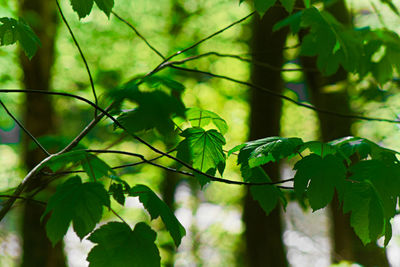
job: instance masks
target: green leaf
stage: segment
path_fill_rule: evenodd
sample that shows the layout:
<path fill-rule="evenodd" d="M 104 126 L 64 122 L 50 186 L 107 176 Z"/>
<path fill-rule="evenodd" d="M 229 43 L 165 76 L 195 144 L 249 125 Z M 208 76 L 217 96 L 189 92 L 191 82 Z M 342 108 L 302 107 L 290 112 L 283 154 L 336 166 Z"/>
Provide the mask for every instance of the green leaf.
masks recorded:
<path fill-rule="evenodd" d="M 299 148 L 299 152 L 302 152 L 307 149 L 311 152 L 316 154 L 322 157 L 333 154 L 335 154 L 337 151 L 335 147 L 328 143 L 328 144 L 318 141 L 310 141 L 302 144 Z"/>
<path fill-rule="evenodd" d="M 163 85 L 164 86 L 168 88 L 177 93 L 181 93 L 185 90 L 185 86 L 179 82 L 176 81 L 164 76 L 158 75 L 153 75 L 155 76 L 150 76 L 145 78 L 144 81 L 145 83 L 149 84 L 151 88 L 156 88 L 161 89 Z"/>
<path fill-rule="evenodd" d="M 78 13 L 78 15 L 80 19 L 85 17 L 90 14 L 91 11 L 93 6 L 94 0 L 70 0 L 73 10 Z"/>
<path fill-rule="evenodd" d="M 252 141 L 245 143 L 245 146 L 241 147 L 238 157 L 238 164 L 242 164 L 244 163 L 249 164 L 250 168 L 262 165 L 272 161 L 272 162 L 277 161 L 284 158 L 292 155 L 296 153 L 298 147 L 304 142 L 299 138 L 294 138 L 272 137 L 265 138 Z M 235 147 L 230 151 L 236 151 L 239 147 Z"/>
<path fill-rule="evenodd" d="M 258 185 L 256 186 L 250 186 L 250 192 L 254 200 L 258 202 L 267 215 L 274 209 L 280 200 L 286 206 L 286 201 L 283 194 L 280 189 L 273 185 Z M 271 182 L 271 180 L 261 167 L 257 167 L 251 169 L 244 174 L 245 181 L 250 182 L 258 183 L 267 182 Z"/>
<path fill-rule="evenodd" d="M 85 151 L 72 151 L 60 155 L 53 158 L 47 162 L 46 166 L 50 167 L 54 173 L 55 172 L 65 167 L 69 164 L 82 164 L 83 169 L 93 182 L 103 177 L 107 177 L 110 175 L 114 175 L 115 173 L 106 163 L 94 155 L 90 154 Z"/>
<path fill-rule="evenodd" d="M 101 10 L 109 17 L 111 13 L 112 9 L 114 6 L 114 0 L 95 0 L 95 2 L 99 8 Z"/>
<path fill-rule="evenodd" d="M 334 140 L 328 143 L 331 146 L 336 150 L 342 152 L 347 158 L 357 153 L 361 159 L 365 159 L 370 155 L 372 159 L 376 159 L 394 163 L 398 161 L 396 157 L 397 151 L 392 150 L 382 147 L 375 143 L 369 140 L 364 138 L 348 136 L 349 137 L 345 137 L 338 139 Z"/>
<path fill-rule="evenodd" d="M 277 31 L 284 27 L 289 26 L 293 34 L 294 33 L 298 33 L 301 27 L 301 18 L 303 14 L 303 11 L 299 11 L 291 15 L 276 23 L 273 27 L 273 31 Z"/>
<path fill-rule="evenodd" d="M 109 17 L 111 12 L 114 5 L 114 0 L 70 0 L 73 9 L 78 15 L 80 19 L 85 17 L 91 13 L 93 7 L 93 3 L 96 2 L 96 4 L 99 8 L 101 10 Z"/>
<path fill-rule="evenodd" d="M 125 202 L 125 198 L 123 185 L 122 184 L 118 184 L 114 183 L 110 186 L 109 191 L 117 202 L 123 206 L 124 206 Z"/>
<path fill-rule="evenodd" d="M 51 212 L 51 216 L 46 225 L 46 233 L 53 245 L 60 241 L 67 231 L 72 220 L 74 230 L 81 239 L 93 230 L 102 217 L 103 206 L 109 207 L 110 201 L 107 192 L 101 184 L 91 182 L 82 184 L 81 178 L 76 176 L 69 179 L 64 183 L 57 187 L 56 193 L 50 198 L 45 211 L 42 216 L 42 221 L 45 216 Z"/>
<path fill-rule="evenodd" d="M 365 245 L 378 238 L 383 235 L 385 223 L 384 210 L 381 204 L 379 197 L 374 190 L 372 185 L 368 182 L 354 183 L 346 182 L 343 204 L 343 212 L 346 213 L 351 212 L 350 222 L 356 233 L 363 243 Z"/>
<path fill-rule="evenodd" d="M 171 118 L 174 115 L 185 117 L 184 111 L 185 109 L 183 103 L 177 98 L 162 91 L 143 92 L 137 91 L 136 95 L 132 95 L 128 98 L 139 104 L 138 108 L 132 110 L 124 113 L 118 117 L 118 121 L 131 133 L 135 133 L 143 130 L 156 129 L 162 134 L 167 136 L 174 132 L 174 124 Z"/>
<path fill-rule="evenodd" d="M 282 5 L 288 13 L 292 13 L 296 0 L 281 0 L 279 1 L 283 4 Z"/>
<path fill-rule="evenodd" d="M 297 171 L 294 178 L 294 189 L 297 196 L 300 196 L 307 191 L 307 195 L 309 199 L 310 205 L 314 211 L 323 208 L 331 201 L 335 191 L 335 187 L 338 191 L 342 191 L 346 173 L 346 169 L 341 159 L 332 155 L 328 155 L 323 158 L 315 154 L 308 155 L 296 163 L 294 167 Z"/>
<path fill-rule="evenodd" d="M 228 130 L 228 126 L 225 120 L 215 113 L 210 111 L 204 110 L 197 108 L 189 108 L 186 112 L 186 116 L 188 121 L 190 122 L 193 127 L 201 127 L 203 128 L 211 123 L 215 125 L 220 132 L 224 135 L 227 131 Z"/>
<path fill-rule="evenodd" d="M 201 128 L 196 127 L 192 128 L 188 128 L 179 135 L 185 138 L 177 147 L 177 157 L 186 162 L 191 161 L 194 168 L 211 175 L 215 175 L 217 169 L 222 176 L 225 166 L 225 155 L 223 151 L 223 146 L 226 143 L 224 137 L 217 131 L 213 129 L 206 131 Z"/>
<path fill-rule="evenodd" d="M 130 190 L 129 195 L 132 196 L 138 196 L 140 201 L 144 206 L 150 214 L 152 219 L 156 219 L 159 215 L 160 216 L 174 241 L 176 246 L 179 246 L 183 237 L 186 233 L 184 228 L 177 219 L 173 213 L 167 205 L 148 187 L 144 185 L 136 185 Z"/>
<path fill-rule="evenodd" d="M 349 157 L 356 153 L 360 156 L 360 160 L 366 158 L 370 153 L 371 155 L 371 148 L 372 142 L 369 141 L 363 138 L 348 136 L 349 137 L 345 137 L 331 141 L 331 142 L 328 143 L 333 146 L 337 150 L 341 149 L 340 150 L 348 157 Z"/>
<path fill-rule="evenodd" d="M 21 18 L 18 21 L 12 18 L 2 17 L 4 18 L 0 18 L 1 25 L 0 26 L 0 45 L 9 45 L 13 44 L 18 40 L 26 55 L 30 60 L 34 56 L 38 49 L 41 44 L 39 38 L 35 34 L 29 25 L 24 22 Z"/>
<path fill-rule="evenodd" d="M 375 192 L 379 197 L 382 205 L 384 209 L 384 213 L 386 218 L 390 218 L 395 215 L 396 209 L 397 198 L 400 194 L 400 168 L 398 164 L 394 164 L 390 162 L 386 162 L 378 160 L 367 160 L 365 161 L 361 161 L 356 164 L 349 169 L 352 174 L 350 179 L 358 182 L 369 181 Z"/>
<path fill-rule="evenodd" d="M 263 16 L 268 10 L 270 8 L 275 4 L 277 0 L 254 0 L 254 4 L 256 11 L 261 15 L 259 16 Z"/>
<path fill-rule="evenodd" d="M 92 249 L 88 255 L 87 260 L 89 263 L 89 267 L 124 267 L 128 266 L 133 267 L 157 267 L 161 266 L 160 262 L 161 260 L 158 249 L 154 242 L 155 242 L 157 234 L 146 224 L 142 222 L 138 223 L 132 231 L 128 225 L 118 222 L 110 222 L 92 233 L 88 239 L 92 242 L 97 244 Z"/>

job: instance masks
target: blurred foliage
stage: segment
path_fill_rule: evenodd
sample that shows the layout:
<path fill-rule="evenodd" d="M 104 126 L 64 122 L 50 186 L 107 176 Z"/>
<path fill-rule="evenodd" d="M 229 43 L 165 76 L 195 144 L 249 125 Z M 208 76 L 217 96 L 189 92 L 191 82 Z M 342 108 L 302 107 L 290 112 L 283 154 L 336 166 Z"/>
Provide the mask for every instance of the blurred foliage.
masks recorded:
<path fill-rule="evenodd" d="M 238 6 L 238 1 L 161 0 L 155 5 L 150 1 L 132 1 L 123 0 L 115 2 L 115 11 L 134 25 L 153 44 L 165 55 L 186 47 L 194 42 L 247 14 L 251 8 L 245 4 Z M 62 8 L 83 49 L 95 78 L 96 89 L 100 95 L 100 103 L 107 103 L 106 95 L 112 90 L 138 76 L 149 71 L 161 61 L 132 31 L 113 16 L 107 20 L 98 8 L 93 9 L 91 15 L 79 21 L 68 1 L 62 1 Z M 240 221 L 242 188 L 217 184 L 209 184 L 198 199 L 193 195 L 188 202 L 178 201 L 177 215 L 181 213 L 186 230 L 192 224 L 202 225 L 202 214 L 210 212 L 207 208 L 202 209 L 202 205 L 213 203 L 224 206 L 221 216 L 228 221 L 212 221 L 207 228 L 201 229 L 201 252 L 203 257 L 209 259 L 208 266 L 226 265 L 231 267 L 236 260 L 231 254 L 240 244 L 240 235 L 243 230 Z M 225 137 L 227 144 L 234 145 L 243 143 L 247 135 L 248 97 L 247 88 L 224 81 L 210 78 L 200 74 L 188 74 L 173 70 L 164 70 L 161 74 L 183 83 L 187 90 L 181 95 L 187 107 L 196 107 L 214 112 L 226 120 L 229 125 Z M 78 53 L 64 25 L 60 25 L 57 38 L 57 56 L 53 71 L 52 85 L 55 90 L 73 93 L 92 99 L 88 78 Z M 399 100 L 397 95 L 398 83 L 394 80 L 384 85 L 377 85 L 374 81 L 364 85 L 355 79 L 352 95 L 352 104 L 355 109 L 371 116 L 397 118 L 400 111 Z M 60 132 L 63 137 L 71 139 L 92 119 L 92 111 L 85 105 L 70 99 L 54 97 Z M 284 136 L 298 136 L 306 140 L 316 139 L 318 135 L 317 118 L 313 112 L 285 102 L 282 123 Z M 232 29 L 191 51 L 188 55 L 216 51 L 225 53 L 244 54 L 248 52 L 247 44 L 250 37 L 250 26 L 246 24 Z M 112 135 L 113 126 L 109 121 L 104 121 L 83 140 L 85 146 L 102 148 L 113 145 L 115 149 L 139 152 L 149 158 L 155 155 L 122 135 L 116 137 Z M 205 57 L 194 62 L 188 62 L 187 66 L 224 74 L 243 80 L 248 79 L 249 69 L 246 63 L 229 58 Z M 399 150 L 400 144 L 397 137 L 398 126 L 375 122 L 358 122 L 354 127 L 360 135 Z M 20 88 L 21 73 L 14 46 L 0 49 L 0 88 Z M 0 155 L 5 155 L 7 169 L 0 169 L 1 188 L 7 188 L 18 183 L 18 177 L 23 177 L 18 161 L 19 145 L 0 145 Z M 388 6 L 379 7 L 383 22 L 365 2 L 351 0 L 348 4 L 358 10 L 354 19 L 357 26 L 370 25 L 395 25 L 400 19 L 390 15 L 386 16 Z M 134 175 L 121 173 L 126 181 L 149 184 L 155 191 L 159 191 L 163 173 L 151 166 L 140 166 L 133 168 Z M 288 88 L 284 94 L 307 102 L 307 93 L 305 89 L 293 90 L 293 84 L 301 86 L 305 81 L 300 72 L 283 74 Z M 121 215 L 129 221 L 150 220 L 137 203 L 129 200 L 132 205 L 128 211 L 118 210 L 116 202 L 111 203 Z M 235 154 L 227 160 L 226 176 L 233 180 L 240 180 Z M 15 1 L 2 1 L 0 3 L 0 15 L 17 17 Z M 2 100 L 15 112 L 21 106 L 20 95 L 2 95 Z M 117 155 L 100 156 L 112 166 L 129 163 L 125 157 Z M 177 263 L 185 264 L 184 255 L 189 255 L 192 244 L 184 240 L 177 257 Z M 4 113 L 0 113 L 0 130 L 10 129 L 14 124 Z M 201 202 L 196 214 L 190 214 L 190 201 Z M 297 57 L 299 50 L 294 49 L 294 54 L 287 54 L 288 61 Z M 164 148 L 162 143 L 146 135 L 158 147 Z M 231 227 L 228 220 L 235 220 L 239 226 Z M 169 164 L 168 159 L 161 159 L 159 164 Z M 280 1 L 289 8 L 292 1 Z M 7 257 L 0 257 L 1 262 L 11 261 Z M 8 233 L 10 225 L 7 221 L 6 230 L 0 232 Z M 155 242 L 170 242 L 166 237 Z M 163 228 L 152 222 L 154 228 Z M 135 108 L 128 105 L 121 108 Z M 8 234 L 4 239 L 11 238 Z"/>

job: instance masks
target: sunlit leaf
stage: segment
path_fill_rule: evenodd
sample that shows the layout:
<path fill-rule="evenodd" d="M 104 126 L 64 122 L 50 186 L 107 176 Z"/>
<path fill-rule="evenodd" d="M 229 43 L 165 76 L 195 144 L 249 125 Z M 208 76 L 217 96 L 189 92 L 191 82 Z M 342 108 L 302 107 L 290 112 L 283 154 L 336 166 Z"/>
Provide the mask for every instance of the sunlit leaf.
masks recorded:
<path fill-rule="evenodd" d="M 225 135 L 228 129 L 228 126 L 225 120 L 215 113 L 207 110 L 203 110 L 198 108 L 191 108 L 186 111 L 186 115 L 187 119 L 191 124 L 194 127 L 201 127 L 203 128 L 211 123 L 215 125 L 220 132 L 221 134 Z"/>
<path fill-rule="evenodd" d="M 234 148 L 229 152 L 237 151 L 239 148 L 240 150 L 238 157 L 238 164 L 248 163 L 251 168 L 265 164 L 269 162 L 273 162 L 290 156 L 296 153 L 298 147 L 304 142 L 299 138 L 294 138 L 272 137 L 268 137 L 266 138 L 260 139 L 248 142 L 243 145 Z"/>
<path fill-rule="evenodd" d="M 180 135 L 185 138 L 177 147 L 178 152 L 177 157 L 184 161 L 188 161 L 192 162 L 192 166 L 197 169 L 208 174 L 214 175 L 218 169 L 218 172 L 222 175 L 225 168 L 225 155 L 223 151 L 223 145 L 225 145 L 225 139 L 219 132 L 213 129 L 207 131 L 201 128 L 195 127 L 184 130 Z"/>

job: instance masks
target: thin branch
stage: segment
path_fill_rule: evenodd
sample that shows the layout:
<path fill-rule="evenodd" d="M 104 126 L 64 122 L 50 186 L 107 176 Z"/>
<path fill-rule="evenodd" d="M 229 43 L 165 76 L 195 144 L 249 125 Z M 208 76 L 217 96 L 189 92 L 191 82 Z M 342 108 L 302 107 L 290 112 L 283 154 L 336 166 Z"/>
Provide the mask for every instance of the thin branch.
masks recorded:
<path fill-rule="evenodd" d="M 182 50 L 178 51 L 164 59 L 160 64 L 142 78 L 142 82 L 146 77 L 148 77 L 161 70 L 167 66 L 165 64 L 173 58 L 192 49 L 196 47 L 202 43 L 224 32 L 234 26 L 246 20 L 255 14 L 255 12 L 253 12 L 248 15 L 234 22 L 227 26 L 208 36 L 202 39 Z"/>
<path fill-rule="evenodd" d="M 239 55 L 229 54 L 224 54 L 216 52 L 209 52 L 195 56 L 189 57 L 185 59 L 178 61 L 174 61 L 170 62 L 169 63 L 164 65 L 169 65 L 182 64 L 186 62 L 198 59 L 203 57 L 212 56 L 223 57 L 232 58 L 249 63 L 262 67 L 267 68 L 274 71 L 283 72 L 303 71 L 304 72 L 320 72 L 316 69 L 312 68 L 280 68 L 272 65 L 265 62 L 257 61 L 252 59 L 244 58 L 243 57 Z"/>
<path fill-rule="evenodd" d="M 99 150 L 87 149 L 86 152 L 93 153 L 104 153 L 119 154 L 136 157 L 142 159 L 142 161 L 151 165 L 170 171 L 188 176 L 195 177 L 195 174 L 183 171 L 178 170 L 168 167 L 152 162 L 148 160 L 142 155 L 137 153 L 133 153 L 125 151 L 111 150 Z M 293 178 L 285 180 L 274 182 L 259 183 L 243 182 L 235 181 L 216 177 L 202 172 L 192 168 L 190 169 L 196 171 L 213 181 L 225 183 L 229 184 L 242 185 L 254 186 L 265 185 L 275 185 L 287 182 L 289 181 L 293 181 Z"/>
<path fill-rule="evenodd" d="M 41 144 L 29 131 L 29 130 L 24 127 L 22 123 L 20 123 L 18 119 L 8 110 L 4 103 L 0 100 L 0 104 L 6 112 L 18 125 L 35 143 L 47 156 L 49 156 L 51 155 Z"/>
<path fill-rule="evenodd" d="M 230 81 L 239 84 L 263 91 L 269 94 L 282 99 L 290 102 L 299 106 L 313 110 L 319 113 L 321 113 L 339 117 L 350 119 L 362 120 L 367 121 L 374 121 L 392 123 L 398 124 L 400 121 L 398 120 L 394 120 L 381 118 L 377 118 L 358 115 L 354 115 L 341 113 L 329 110 L 323 109 L 317 107 L 297 101 L 287 96 L 278 93 L 265 87 L 256 85 L 248 82 L 243 81 L 230 77 L 222 75 L 215 74 L 210 72 L 187 68 L 175 66 L 170 64 L 169 67 L 182 71 L 198 73 L 212 77 Z"/>
<path fill-rule="evenodd" d="M 110 211 L 124 223 L 129 226 L 129 224 L 117 213 L 114 209 L 110 207 Z"/>
<path fill-rule="evenodd" d="M 3 204 L 2 203 L 2 207 L 0 211 L 0 221 L 1 221 L 11 208 L 15 202 L 17 198 L 18 198 L 25 188 L 27 184 L 30 180 L 35 178 L 35 176 L 36 172 L 42 168 L 45 164 L 53 158 L 59 154 L 54 154 L 49 156 L 44 159 L 37 165 L 25 176 L 23 180 L 17 187 L 14 192 L 8 200 Z"/>
<path fill-rule="evenodd" d="M 98 101 L 96 92 L 92 76 L 89 66 L 81 48 L 72 30 L 65 17 L 63 13 L 60 5 L 58 1 L 59 0 L 55 0 L 58 9 L 62 19 L 68 30 L 72 38 L 74 43 L 78 50 L 84 64 L 89 77 L 91 87 L 94 98 L 94 101 L 97 106 L 98 102 Z M 95 118 L 97 115 L 97 109 L 95 109 Z"/>
<path fill-rule="evenodd" d="M 253 12 L 248 15 L 234 22 L 220 30 L 202 39 L 188 47 L 182 50 L 178 51 L 172 55 L 167 58 L 166 61 L 168 61 L 173 58 L 192 49 L 196 47 L 202 43 L 220 34 L 234 26 L 241 23 L 249 18 L 255 14 L 255 12 Z"/>
<path fill-rule="evenodd" d="M 105 113 L 101 112 L 103 113 L 98 114 L 74 139 L 74 140 L 69 143 L 64 149 L 59 152 L 61 154 L 71 150 L 72 148 L 76 147 L 83 138 L 89 133 L 91 129 L 93 129 L 97 124 L 105 115 Z M 111 106 L 110 106 L 104 110 L 108 111 L 110 111 L 109 110 Z"/>
<path fill-rule="evenodd" d="M 159 56 L 163 59 L 165 59 L 165 56 L 153 46 L 152 46 L 146 38 L 130 23 L 126 20 L 119 16 L 116 12 L 112 11 L 111 13 L 118 19 L 124 23 L 135 32 L 135 34 L 145 42 L 147 46 Z"/>
<path fill-rule="evenodd" d="M 43 201 L 37 200 L 30 198 L 23 197 L 19 196 L 8 195 L 4 194 L 0 194 L 0 198 L 11 198 L 20 199 L 26 201 L 32 201 L 39 204 L 44 205 L 48 204 L 47 203 Z"/>

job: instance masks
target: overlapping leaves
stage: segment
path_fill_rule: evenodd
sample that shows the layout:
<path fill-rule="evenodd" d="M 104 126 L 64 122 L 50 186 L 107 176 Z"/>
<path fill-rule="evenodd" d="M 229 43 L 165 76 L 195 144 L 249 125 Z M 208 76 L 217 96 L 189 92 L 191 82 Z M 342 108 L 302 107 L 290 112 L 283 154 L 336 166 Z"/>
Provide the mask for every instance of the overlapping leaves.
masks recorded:
<path fill-rule="evenodd" d="M 22 19 L 16 20 L 12 18 L 2 17 L 0 20 L 0 43 L 3 47 L 3 45 L 9 45 L 19 42 L 23 50 L 30 60 L 34 56 L 41 43 L 39 39 L 35 34 L 29 25 L 25 23 Z"/>
<path fill-rule="evenodd" d="M 193 127 L 201 127 L 203 128 L 208 125 L 213 124 L 223 136 L 228 130 L 228 126 L 225 120 L 223 119 L 217 114 L 211 111 L 205 110 L 198 108 L 191 108 L 186 110 L 186 117 L 187 121 L 189 121 Z"/>
<path fill-rule="evenodd" d="M 299 146 L 303 144 L 303 141 L 299 138 L 270 137 L 260 139 L 248 142 L 244 144 L 235 147 L 229 151 L 229 154 L 239 151 L 238 160 L 238 164 L 248 164 L 250 168 L 263 165 L 269 162 L 273 162 L 287 157 L 296 153 Z"/>
<path fill-rule="evenodd" d="M 400 49 L 398 48 L 400 43 L 400 37 L 395 32 L 387 30 L 372 30 L 368 28 L 358 29 L 349 28 L 339 22 L 328 12 L 323 10 L 321 11 L 314 7 L 310 7 L 289 16 L 274 26 L 274 30 L 278 30 L 285 26 L 290 26 L 293 33 L 298 33 L 301 28 L 306 28 L 310 31 L 303 37 L 301 47 L 301 54 L 307 56 L 317 56 L 317 68 L 326 75 L 330 75 L 336 72 L 340 65 L 349 72 L 353 72 L 358 74 L 360 78 L 370 73 L 374 76 L 378 83 L 382 84 L 392 79 L 393 75 L 393 70 L 399 70 Z M 378 53 L 382 54 L 376 61 L 373 57 Z M 382 49 L 383 53 L 379 53 Z"/>
<path fill-rule="evenodd" d="M 111 267 L 109 266 L 122 267 L 130 266 L 133 267 L 141 267 L 145 266 L 152 267 L 157 267 L 161 265 L 160 262 L 161 260 L 158 249 L 154 242 L 155 242 L 157 234 L 146 224 L 142 222 L 136 224 L 133 232 L 127 224 L 116 222 L 110 222 L 92 233 L 88 239 L 96 245 L 90 252 L 87 258 L 90 267 Z"/>
<path fill-rule="evenodd" d="M 109 17 L 114 6 L 114 0 L 70 0 L 70 2 L 74 11 L 77 12 L 78 15 L 80 19 L 85 17 L 91 13 L 93 6 L 94 2 L 96 4 L 100 10 L 101 10 Z"/>
<path fill-rule="evenodd" d="M 106 163 L 94 155 L 81 150 L 82 151 L 73 151 L 59 155 L 55 157 L 48 161 L 46 165 L 50 168 L 55 172 L 59 170 L 72 164 L 80 164 L 85 172 L 90 177 L 92 181 L 96 181 L 96 180 L 110 175 L 114 175 L 115 173 Z"/>
<path fill-rule="evenodd" d="M 351 175 L 350 180 L 346 185 L 343 201 L 343 208 L 344 212 L 351 212 L 351 224 L 354 228 L 356 233 L 365 244 L 375 240 L 384 234 L 386 237 L 385 244 L 387 244 L 391 236 L 390 229 L 387 224 L 390 224 L 390 219 L 394 217 L 397 203 L 400 192 L 400 165 L 389 162 L 378 160 L 366 160 L 358 163 L 350 168 Z"/>
<path fill-rule="evenodd" d="M 171 117 L 176 116 L 185 117 L 185 108 L 180 98 L 180 94 L 184 88 L 181 84 L 172 80 L 155 76 L 156 77 L 148 78 L 144 81 L 154 90 L 141 91 L 134 80 L 121 88 L 110 93 L 111 98 L 116 101 L 114 104 L 119 107 L 125 99 L 137 104 L 137 107 L 131 110 L 125 111 L 118 117 L 118 121 L 131 133 L 136 133 L 144 130 L 155 129 L 164 136 L 170 135 L 174 130 L 174 123 Z M 168 93 L 166 90 L 161 90 L 160 85 L 167 87 L 172 92 Z"/>
<path fill-rule="evenodd" d="M 46 225 L 46 229 L 47 235 L 53 244 L 55 244 L 63 238 L 67 231 L 71 222 L 73 223 L 73 228 L 77 235 L 82 238 L 92 231 L 101 218 L 103 210 L 103 206 L 110 207 L 110 201 L 107 192 L 101 184 L 92 182 L 86 183 L 82 183 L 81 178 L 76 176 L 69 179 L 64 183 L 58 187 L 56 193 L 50 198 L 45 211 L 42 217 L 42 220 L 47 214 L 52 213 Z"/>

